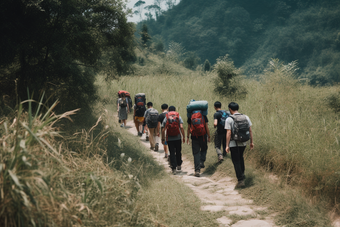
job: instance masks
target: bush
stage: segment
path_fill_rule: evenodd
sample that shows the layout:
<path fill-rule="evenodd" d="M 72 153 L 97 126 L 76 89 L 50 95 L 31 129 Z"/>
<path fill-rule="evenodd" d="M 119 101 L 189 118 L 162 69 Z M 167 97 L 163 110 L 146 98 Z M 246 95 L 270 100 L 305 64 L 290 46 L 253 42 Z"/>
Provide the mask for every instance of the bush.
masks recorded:
<path fill-rule="evenodd" d="M 330 108 L 336 112 L 334 113 L 336 113 L 340 112 L 340 90 L 337 94 L 333 94 L 329 95 L 326 99 L 326 101 L 329 107 Z"/>
<path fill-rule="evenodd" d="M 211 67 L 211 65 L 208 59 L 206 59 L 204 63 L 204 71 L 210 71 Z"/>
<path fill-rule="evenodd" d="M 247 92 L 245 88 L 240 82 L 240 72 L 234 65 L 233 61 L 229 60 L 228 55 L 224 56 L 219 58 L 218 57 L 217 62 L 214 66 L 214 71 L 217 75 L 217 78 L 214 79 L 215 87 L 214 91 L 221 95 L 227 95 L 236 97 L 237 96 L 241 97 L 247 94 Z"/>

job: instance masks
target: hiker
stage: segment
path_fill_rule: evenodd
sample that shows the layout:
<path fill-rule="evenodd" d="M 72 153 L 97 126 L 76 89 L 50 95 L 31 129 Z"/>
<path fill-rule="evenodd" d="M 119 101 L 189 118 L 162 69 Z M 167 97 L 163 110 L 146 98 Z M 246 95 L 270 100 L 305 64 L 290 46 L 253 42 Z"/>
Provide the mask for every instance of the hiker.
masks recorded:
<path fill-rule="evenodd" d="M 223 161 L 223 157 L 226 156 L 226 135 L 225 122 L 228 117 L 229 117 L 230 113 L 229 111 L 222 110 L 221 107 L 222 106 L 221 102 L 217 101 L 214 103 L 214 107 L 216 111 L 214 115 L 214 128 L 216 128 L 216 130 L 214 136 L 214 141 L 215 147 L 219 162 Z M 221 149 L 221 145 L 223 149 L 222 151 Z"/>
<path fill-rule="evenodd" d="M 144 121 L 143 126 L 146 126 L 146 129 L 149 133 L 150 149 L 156 151 L 158 151 L 159 147 L 159 143 L 158 145 L 157 140 L 158 142 L 157 138 L 158 138 L 156 130 L 158 125 L 158 119 L 159 115 L 157 110 L 153 108 L 153 104 L 152 102 L 148 102 L 147 104 L 147 108 L 148 108 L 145 112 L 144 117 Z"/>
<path fill-rule="evenodd" d="M 144 93 L 139 93 L 135 95 L 135 103 L 133 107 L 134 111 L 133 117 L 134 119 L 135 126 L 137 131 L 137 135 L 141 137 L 143 133 L 144 129 L 143 130 L 144 115 L 146 110 L 145 105 L 146 102 L 145 95 Z"/>
<path fill-rule="evenodd" d="M 244 160 L 243 154 L 246 147 L 247 141 L 250 140 L 250 149 L 253 149 L 254 146 L 253 141 L 253 137 L 251 128 L 252 124 L 248 116 L 238 113 L 239 106 L 236 102 L 231 102 L 228 106 L 229 110 L 231 114 L 227 119 L 225 125 L 225 129 L 227 130 L 226 137 L 226 142 L 227 146 L 226 151 L 228 154 L 230 149 L 231 157 L 235 171 L 238 182 L 235 188 L 241 188 L 245 187 L 245 182 L 244 184 L 245 177 L 244 173 L 245 169 Z"/>
<path fill-rule="evenodd" d="M 166 141 L 167 143 L 169 148 L 170 156 L 170 166 L 174 175 L 176 174 L 176 169 L 181 172 L 181 166 L 183 162 L 182 159 L 182 152 L 181 154 L 182 146 L 182 140 L 184 144 L 185 142 L 185 135 L 183 127 L 183 121 L 181 117 L 174 106 L 170 106 L 169 111 L 166 115 L 163 121 L 162 126 L 162 144 L 164 145 Z M 166 132 L 166 136 L 165 138 L 165 134 Z"/>
<path fill-rule="evenodd" d="M 193 175 L 200 178 L 200 172 L 201 168 L 205 168 L 204 161 L 205 163 L 208 146 L 207 142 L 210 142 L 210 134 L 208 126 L 208 120 L 206 116 L 207 112 L 207 108 L 208 103 L 205 101 L 198 101 L 194 102 L 190 102 L 187 107 L 188 115 L 189 113 L 187 123 L 188 123 L 187 136 L 187 142 L 190 146 L 190 142 L 189 137 L 191 133 L 192 147 L 192 151 L 194 158 L 195 174 Z M 206 105 L 206 109 L 200 109 L 193 111 L 189 111 L 190 105 L 193 106 L 198 105 L 199 102 Z"/>
<path fill-rule="evenodd" d="M 166 104 L 162 104 L 161 107 L 162 113 L 160 114 L 159 115 L 157 128 L 156 132 L 157 130 L 157 135 L 159 138 L 160 134 L 160 130 L 161 128 L 161 133 L 164 127 L 162 127 L 162 125 L 163 121 L 166 116 L 166 114 L 168 111 L 168 105 Z M 168 158 L 168 148 L 167 143 L 165 140 L 163 147 L 165 154 L 164 158 Z"/>
<path fill-rule="evenodd" d="M 129 107 L 127 97 L 126 99 L 125 93 L 122 93 L 121 96 L 122 97 L 118 99 L 118 103 L 117 110 L 119 117 L 119 121 L 120 119 L 123 123 L 122 122 L 121 127 L 126 127 L 126 122 L 129 111 Z"/>
<path fill-rule="evenodd" d="M 121 98 L 121 94 L 125 93 L 125 97 L 126 97 L 129 108 L 130 111 L 132 107 L 132 101 L 130 95 L 130 93 L 124 90 L 119 90 L 118 93 L 117 106 L 119 101 L 119 98 Z M 120 123 L 121 123 L 121 119 L 119 119 L 119 122 Z M 118 113 L 118 119 L 119 117 L 119 115 Z"/>

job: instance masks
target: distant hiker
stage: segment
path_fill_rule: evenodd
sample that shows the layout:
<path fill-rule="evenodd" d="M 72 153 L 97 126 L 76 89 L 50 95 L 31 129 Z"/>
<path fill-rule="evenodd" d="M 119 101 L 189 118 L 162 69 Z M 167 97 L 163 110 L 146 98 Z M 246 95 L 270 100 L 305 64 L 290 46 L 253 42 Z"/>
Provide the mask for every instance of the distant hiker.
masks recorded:
<path fill-rule="evenodd" d="M 126 126 L 126 122 L 129 111 L 129 107 L 127 97 L 126 99 L 125 93 L 122 93 L 121 96 L 122 97 L 118 99 L 117 113 L 118 111 L 119 118 L 123 123 L 121 124 L 121 128 L 122 127 Z"/>
<path fill-rule="evenodd" d="M 185 142 L 185 135 L 183 127 L 183 121 L 181 117 L 174 106 L 170 106 L 169 111 L 164 119 L 162 125 L 163 130 L 162 131 L 162 144 L 164 145 L 166 141 L 167 143 L 169 148 L 170 154 L 170 164 L 172 171 L 172 172 L 175 176 L 176 173 L 176 168 L 179 172 L 181 170 L 182 160 L 182 152 L 181 154 L 182 146 L 182 140 L 184 144 Z M 165 135 L 166 132 L 166 137 Z"/>
<path fill-rule="evenodd" d="M 214 140 L 216 152 L 218 156 L 218 161 L 223 161 L 223 157 L 226 156 L 226 134 L 225 123 L 230 114 L 230 112 L 221 109 L 221 102 L 217 101 L 214 103 L 214 107 L 216 111 L 214 115 L 214 128 L 216 128 L 216 130 L 214 136 Z M 221 145 L 223 149 L 221 152 Z"/>
<path fill-rule="evenodd" d="M 225 129 L 227 130 L 226 139 L 226 145 L 227 143 L 226 151 L 227 153 L 231 152 L 231 157 L 234 167 L 235 171 L 238 181 L 238 183 L 235 188 L 240 188 L 245 187 L 244 179 L 245 179 L 244 171 L 245 171 L 244 159 L 243 154 L 246 147 L 247 140 L 250 140 L 250 149 L 253 149 L 254 146 L 253 141 L 253 137 L 251 128 L 252 124 L 248 116 L 238 113 L 239 106 L 236 102 L 231 102 L 228 106 L 229 110 L 231 114 L 227 119 L 225 125 Z"/>
<path fill-rule="evenodd" d="M 192 147 L 192 151 L 194 158 L 195 172 L 194 176 L 199 177 L 201 168 L 205 168 L 204 161 L 205 163 L 208 146 L 206 142 L 210 142 L 210 134 L 208 126 L 208 120 L 206 116 L 207 112 L 208 104 L 206 101 L 198 101 L 194 102 L 190 102 L 187 108 L 188 113 L 188 117 L 187 124 L 188 122 L 187 139 L 187 143 L 190 144 L 189 137 L 191 133 Z"/>
<path fill-rule="evenodd" d="M 166 104 L 162 104 L 161 106 L 162 112 L 163 113 L 159 114 L 157 130 L 156 130 L 157 132 L 157 136 L 160 136 L 160 130 L 161 128 L 161 133 L 164 127 L 162 127 L 162 124 L 166 115 L 168 112 L 168 105 Z M 163 146 L 165 154 L 164 158 L 168 158 L 168 149 L 167 142 L 165 141 Z"/>
<path fill-rule="evenodd" d="M 143 93 L 139 93 L 135 95 L 135 104 L 133 108 L 134 108 L 134 114 L 133 114 L 135 126 L 138 133 L 138 136 L 142 136 L 144 128 L 143 130 L 144 115 L 146 110 L 145 104 L 146 106 L 146 101 L 145 94 Z"/>
<path fill-rule="evenodd" d="M 158 125 L 158 119 L 159 115 L 157 110 L 153 108 L 153 104 L 152 102 L 148 102 L 147 104 L 147 108 L 148 108 L 145 112 L 144 117 L 144 121 L 143 126 L 147 126 L 147 129 L 149 132 L 150 149 L 156 151 L 158 151 L 159 147 L 159 144 L 156 142 L 158 141 L 157 138 L 158 138 L 156 130 Z"/>
<path fill-rule="evenodd" d="M 122 94 L 124 93 L 127 100 L 128 106 L 129 106 L 129 110 L 131 110 L 132 106 L 132 101 L 130 95 L 130 93 L 124 90 L 119 90 L 118 93 L 117 106 L 118 104 L 119 101 L 118 101 Z M 119 123 L 121 123 L 121 119 L 119 119 Z"/>

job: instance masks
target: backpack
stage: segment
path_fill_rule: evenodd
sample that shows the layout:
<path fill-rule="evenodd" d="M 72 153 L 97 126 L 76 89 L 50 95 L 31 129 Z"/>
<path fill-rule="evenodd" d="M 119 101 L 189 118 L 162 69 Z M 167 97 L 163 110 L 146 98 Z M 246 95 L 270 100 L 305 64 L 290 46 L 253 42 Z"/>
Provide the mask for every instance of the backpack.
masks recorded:
<path fill-rule="evenodd" d="M 135 95 L 135 102 L 136 106 L 145 106 L 146 104 L 146 102 L 145 93 L 139 93 Z"/>
<path fill-rule="evenodd" d="M 156 128 L 158 124 L 158 117 L 159 115 L 157 110 L 153 108 L 148 112 L 148 113 L 147 117 L 146 122 L 148 126 L 148 128 Z"/>
<path fill-rule="evenodd" d="M 119 100 L 119 106 L 123 108 L 127 107 L 127 99 L 126 97 L 124 101 L 122 98 Z"/>
<path fill-rule="evenodd" d="M 224 110 L 222 110 L 218 112 L 221 112 L 222 116 L 221 116 L 219 124 L 223 126 L 224 129 L 225 125 L 225 122 L 227 118 L 228 118 L 230 114 Z"/>
<path fill-rule="evenodd" d="M 250 129 L 249 123 L 245 115 L 241 114 L 235 114 L 230 116 L 234 121 L 232 132 L 231 139 L 235 141 L 244 142 L 248 141 L 250 138 L 249 127 Z"/>
<path fill-rule="evenodd" d="M 205 121 L 204 116 L 203 116 L 201 111 L 193 111 L 193 113 L 191 116 L 191 124 L 190 131 L 192 136 L 196 136 L 196 137 L 200 136 L 204 136 L 206 134 Z"/>
<path fill-rule="evenodd" d="M 166 119 L 167 119 L 165 127 L 167 131 L 167 137 L 170 136 L 176 136 L 180 134 L 180 128 L 179 113 L 174 111 L 171 111 L 166 114 Z"/>
<path fill-rule="evenodd" d="M 144 114 L 146 110 L 146 107 L 143 105 L 144 106 L 140 106 L 136 105 L 136 109 L 135 116 L 140 117 L 144 117 Z"/>

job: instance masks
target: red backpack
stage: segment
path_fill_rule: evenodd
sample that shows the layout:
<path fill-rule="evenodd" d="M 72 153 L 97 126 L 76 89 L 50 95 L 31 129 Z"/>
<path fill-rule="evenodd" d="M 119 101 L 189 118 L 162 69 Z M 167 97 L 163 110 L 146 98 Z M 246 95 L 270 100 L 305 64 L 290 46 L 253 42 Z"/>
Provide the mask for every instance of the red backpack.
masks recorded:
<path fill-rule="evenodd" d="M 199 111 L 194 111 L 191 117 L 191 124 L 190 131 L 192 136 L 196 136 L 196 137 L 200 136 L 204 136 L 206 134 L 205 121 L 205 120 L 201 112 Z"/>
<path fill-rule="evenodd" d="M 176 135 L 180 134 L 180 128 L 179 113 L 174 111 L 171 111 L 167 113 L 166 116 L 167 121 L 165 127 L 167 131 L 167 137 L 170 136 L 178 136 Z"/>

